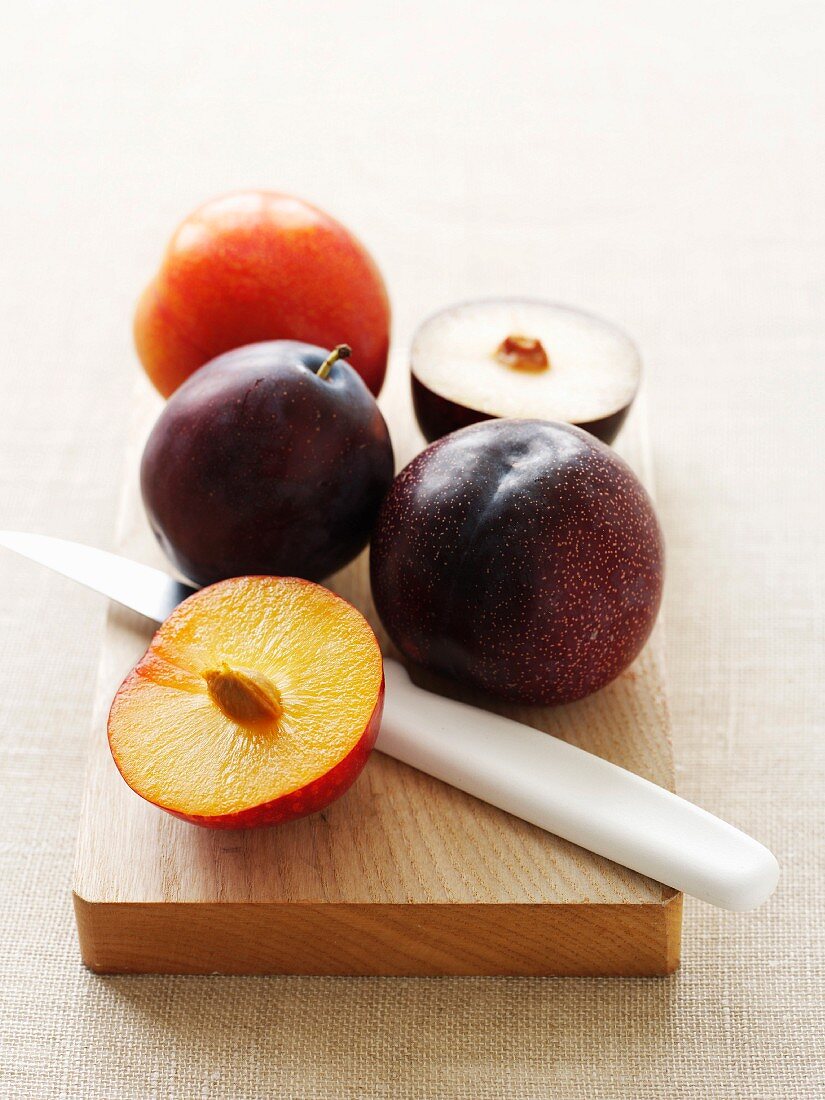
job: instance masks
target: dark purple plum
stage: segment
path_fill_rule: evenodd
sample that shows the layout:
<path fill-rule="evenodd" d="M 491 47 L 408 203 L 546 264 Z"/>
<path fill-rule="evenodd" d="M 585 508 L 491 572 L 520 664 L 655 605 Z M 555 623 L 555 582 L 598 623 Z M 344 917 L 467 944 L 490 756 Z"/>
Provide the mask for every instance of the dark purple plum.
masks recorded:
<path fill-rule="evenodd" d="M 189 579 L 202 586 L 237 575 L 272 574 L 320 580 L 344 566 L 366 546 L 381 502 L 393 479 L 393 454 L 387 426 L 368 388 L 353 369 L 321 347 L 290 341 L 274 341 L 245 346 L 222 355 L 200 368 L 173 393 L 151 432 L 144 451 L 141 470 L 142 493 L 150 523 L 170 561 Z"/>
<path fill-rule="evenodd" d="M 625 333 L 606 320 L 572 307 L 538 300 L 510 298 L 469 301 L 444 309 L 422 323 L 414 335 L 410 359 L 413 406 L 419 426 L 428 442 L 466 426 L 493 418 L 533 418 L 576 425 L 607 443 L 612 443 L 622 426 L 638 390 L 642 367 L 638 349 Z"/>
<path fill-rule="evenodd" d="M 664 555 L 662 534 L 649 496 L 629 467 L 609 447 L 574 426 L 535 420 L 489 420 L 463 429 L 434 442 L 399 474 L 382 504 L 371 545 L 371 582 L 376 607 L 389 634 L 402 653 L 414 662 L 503 698 L 530 703 L 561 704 L 586 696 L 612 681 L 636 658 L 651 631 L 661 602 Z"/>

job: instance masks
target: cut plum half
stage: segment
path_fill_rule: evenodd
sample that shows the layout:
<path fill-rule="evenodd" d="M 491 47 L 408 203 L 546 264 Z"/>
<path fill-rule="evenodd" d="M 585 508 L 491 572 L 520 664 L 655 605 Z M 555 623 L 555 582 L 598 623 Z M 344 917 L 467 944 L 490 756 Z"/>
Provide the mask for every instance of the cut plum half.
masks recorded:
<path fill-rule="evenodd" d="M 117 691 L 109 716 L 108 735 L 113 758 L 126 783 L 144 799 L 192 823 L 215 828 L 234 828 L 276 824 L 316 812 L 344 793 L 361 772 L 378 735 L 384 696 L 383 660 L 375 635 L 364 617 L 349 603 L 317 584 L 293 578 L 241 577 L 222 581 L 191 596 L 160 626 L 147 651 Z"/>
<path fill-rule="evenodd" d="M 530 418 L 574 424 L 609 444 L 614 440 L 632 404 L 640 383 L 641 361 L 636 345 L 618 328 L 603 319 L 571 307 L 530 299 L 489 299 L 463 303 L 441 311 L 421 324 L 414 337 L 411 353 L 412 393 L 416 416 L 422 432 L 429 442 L 476 422 L 497 418 Z"/>

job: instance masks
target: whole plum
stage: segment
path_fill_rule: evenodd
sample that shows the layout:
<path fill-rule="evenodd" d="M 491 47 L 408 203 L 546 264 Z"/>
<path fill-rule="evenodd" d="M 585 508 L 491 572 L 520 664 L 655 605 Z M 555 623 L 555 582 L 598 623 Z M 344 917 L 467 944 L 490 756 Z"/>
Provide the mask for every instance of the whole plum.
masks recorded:
<path fill-rule="evenodd" d="M 371 545 L 371 581 L 376 607 L 387 631 L 403 654 L 424 666 L 510 700 L 547 704 L 567 703 L 596 691 L 618 676 L 637 656 L 653 628 L 662 595 L 664 549 L 661 531 L 649 496 L 632 471 L 611 449 L 586 432 L 569 425 L 544 421 L 499 419 L 476 424 L 439 439 L 416 457 L 396 478 L 382 505 Z"/>
<path fill-rule="evenodd" d="M 141 465 L 141 489 L 150 524 L 168 557 L 185 576 L 200 586 L 238 575 L 271 574 L 321 580 L 346 564 L 366 546 L 381 502 L 393 477 L 393 452 L 386 423 L 364 381 L 340 358 L 350 350 L 343 346 L 334 352 L 290 340 L 247 345 L 220 356 L 196 371 L 169 399 L 147 441 Z"/>

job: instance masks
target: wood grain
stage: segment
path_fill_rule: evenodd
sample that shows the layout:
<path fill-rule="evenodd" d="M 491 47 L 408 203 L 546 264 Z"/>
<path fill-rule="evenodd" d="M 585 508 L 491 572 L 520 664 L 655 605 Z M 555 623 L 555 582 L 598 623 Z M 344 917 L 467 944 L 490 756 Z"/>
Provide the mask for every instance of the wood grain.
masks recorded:
<path fill-rule="evenodd" d="M 116 686 L 147 645 L 152 629 L 145 619 L 112 606 L 109 613 L 101 662 L 76 863 L 75 901 L 83 960 L 97 971 L 164 972 L 414 974 L 463 973 L 659 974 L 678 965 L 682 898 L 672 890 L 540 830 L 376 752 L 351 792 L 320 814 L 270 830 L 212 832 L 183 823 L 142 801 L 126 787 L 112 762 L 105 737 L 105 720 Z M 616 682 L 590 698 L 563 708 L 518 707 L 494 702 L 413 670 L 414 679 L 436 690 L 492 707 L 673 788 L 673 773 L 660 624 L 639 660 Z M 129 444 L 116 549 L 129 557 L 164 565 L 145 520 L 137 486 L 137 467 L 145 436 L 161 404 L 141 380 L 135 399 L 135 426 Z M 405 363 L 395 359 L 381 403 L 391 428 L 399 466 L 424 445 L 410 417 Z M 374 616 L 364 556 L 329 582 L 370 617 L 387 652 L 392 649 Z M 651 476 L 641 405 L 631 414 L 618 447 L 650 487 Z"/>

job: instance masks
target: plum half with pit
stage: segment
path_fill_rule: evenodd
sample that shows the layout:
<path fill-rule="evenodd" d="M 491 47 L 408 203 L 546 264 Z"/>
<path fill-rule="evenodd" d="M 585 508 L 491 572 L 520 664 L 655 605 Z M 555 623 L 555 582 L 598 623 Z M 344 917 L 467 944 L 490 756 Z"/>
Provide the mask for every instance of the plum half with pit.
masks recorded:
<path fill-rule="evenodd" d="M 382 499 L 392 481 L 395 462 L 387 426 L 371 393 L 356 372 L 343 360 L 350 351 L 345 344 L 332 351 L 295 341 L 273 341 L 244 346 L 220 356 L 196 371 L 171 396 L 148 438 L 141 465 L 142 494 L 150 523 L 166 554 L 182 574 L 200 586 L 240 575 L 281 575 L 319 581 L 350 562 L 367 544 Z"/>
<path fill-rule="evenodd" d="M 370 550 L 372 592 L 382 623 L 399 650 L 413 662 L 506 699 L 529 703 L 564 704 L 585 696 L 608 684 L 632 663 L 651 632 L 662 597 L 664 549 L 661 531 L 649 495 L 622 458 L 587 432 L 568 425 L 533 420 L 491 420 L 462 429 L 433 443 L 400 472 L 382 505 Z"/>
<path fill-rule="evenodd" d="M 430 442 L 450 432 L 495 417 L 534 418 L 571 423 L 585 429 L 608 444 L 613 442 L 625 419 L 638 389 L 642 363 L 634 343 L 616 326 L 584 311 L 540 300 L 520 299 L 488 299 L 468 302 L 445 309 L 424 322 L 415 333 L 411 353 L 412 395 L 417 419 L 423 435 Z"/>

